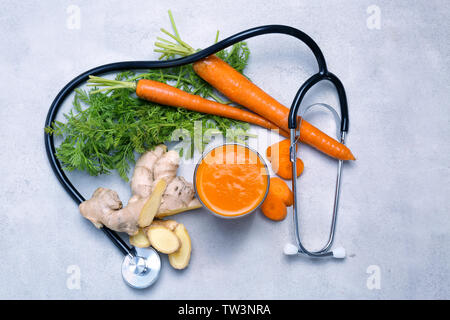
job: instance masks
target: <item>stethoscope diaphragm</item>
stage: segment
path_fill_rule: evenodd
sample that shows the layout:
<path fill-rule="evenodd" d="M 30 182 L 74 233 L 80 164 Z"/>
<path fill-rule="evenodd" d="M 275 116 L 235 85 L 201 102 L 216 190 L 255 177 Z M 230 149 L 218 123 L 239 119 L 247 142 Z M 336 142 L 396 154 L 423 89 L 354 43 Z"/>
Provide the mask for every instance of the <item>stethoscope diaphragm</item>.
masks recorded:
<path fill-rule="evenodd" d="M 143 289 L 150 286 L 158 279 L 161 268 L 161 262 L 159 254 L 152 248 L 141 248 L 135 247 L 134 250 L 136 251 L 135 255 L 128 254 L 124 257 L 122 265 L 122 276 L 124 281 L 130 286 L 137 289 Z"/>

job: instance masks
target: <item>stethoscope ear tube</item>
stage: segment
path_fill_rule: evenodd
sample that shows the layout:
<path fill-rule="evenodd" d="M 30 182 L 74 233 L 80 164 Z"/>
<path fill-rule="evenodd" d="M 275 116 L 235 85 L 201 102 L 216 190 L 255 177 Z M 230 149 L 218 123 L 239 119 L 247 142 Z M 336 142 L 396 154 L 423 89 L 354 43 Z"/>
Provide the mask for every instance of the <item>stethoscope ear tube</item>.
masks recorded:
<path fill-rule="evenodd" d="M 293 212 L 293 221 L 297 247 L 291 244 L 287 244 L 284 249 L 284 253 L 288 255 L 297 254 L 302 254 L 311 257 L 332 257 L 341 259 L 345 257 L 345 249 L 341 247 L 331 251 L 331 247 L 334 240 L 340 194 L 341 180 L 343 161 L 338 159 L 337 177 L 336 182 L 332 221 L 330 232 L 327 244 L 321 250 L 315 251 L 310 251 L 303 246 L 299 233 L 298 217 L 299 213 L 298 206 L 298 202 L 296 199 L 297 192 L 296 163 L 296 154 L 297 150 L 296 146 L 299 138 L 301 123 L 305 112 L 301 112 L 299 119 L 299 111 L 301 108 L 301 104 L 306 94 L 313 86 L 322 81 L 327 80 L 333 84 L 337 92 L 341 111 L 340 122 L 337 124 L 340 129 L 340 134 L 338 138 L 342 144 L 345 144 L 345 139 L 349 126 L 349 122 L 347 98 L 343 84 L 338 77 L 328 71 L 325 67 L 305 81 L 296 94 L 292 103 L 288 119 L 288 124 L 290 131 L 290 139 L 291 143 L 290 150 L 290 158 L 292 165 L 292 190 L 294 195 Z M 330 110 L 335 112 L 333 108 L 329 107 Z"/>
<path fill-rule="evenodd" d="M 312 257 L 333 257 L 339 259 L 345 258 L 346 253 L 344 247 L 339 247 L 331 250 L 335 235 L 339 202 L 341 185 L 341 179 L 343 164 L 343 160 L 338 160 L 337 172 L 333 208 L 332 218 L 328 240 L 324 247 L 322 249 L 315 251 L 308 250 L 302 243 L 299 230 L 299 213 L 298 202 L 296 198 L 297 192 L 297 170 L 296 166 L 297 152 L 297 143 L 299 138 L 302 121 L 306 113 L 314 106 L 322 106 L 329 110 L 333 115 L 336 121 L 336 125 L 339 129 L 338 136 L 341 143 L 345 144 L 346 131 L 343 131 L 343 127 L 348 127 L 348 113 L 346 122 L 342 121 L 334 108 L 326 104 L 321 103 L 317 103 L 304 108 L 297 107 L 297 113 L 300 109 L 300 115 L 298 127 L 290 128 L 290 160 L 292 164 L 292 190 L 294 195 L 293 208 L 293 220 L 294 230 L 297 246 L 289 243 L 284 246 L 284 253 L 287 255 L 293 255 L 300 254 Z M 297 118 L 297 114 L 295 114 L 295 121 Z"/>
<path fill-rule="evenodd" d="M 341 115 L 341 119 L 340 128 L 341 132 L 348 132 L 349 125 L 348 106 L 347 99 L 344 87 L 341 81 L 333 74 L 326 70 L 323 72 L 319 72 L 307 79 L 297 92 L 291 105 L 288 121 L 289 129 L 296 129 L 298 125 L 298 117 L 299 109 L 304 98 L 307 92 L 316 84 L 322 81 L 326 80 L 330 81 L 334 85 L 338 95 L 340 106 Z"/>

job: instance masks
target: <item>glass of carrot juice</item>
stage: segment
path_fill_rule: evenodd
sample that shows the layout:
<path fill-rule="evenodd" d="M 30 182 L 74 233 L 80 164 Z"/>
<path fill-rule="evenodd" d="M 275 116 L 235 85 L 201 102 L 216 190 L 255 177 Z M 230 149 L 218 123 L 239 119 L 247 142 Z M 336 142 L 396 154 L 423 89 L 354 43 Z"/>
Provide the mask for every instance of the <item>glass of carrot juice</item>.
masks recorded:
<path fill-rule="evenodd" d="M 214 148 L 204 154 L 196 166 L 193 178 L 196 195 L 199 200 L 210 212 L 219 217 L 224 218 L 231 218 L 242 217 L 249 214 L 257 209 L 264 201 L 269 189 L 270 178 L 268 168 L 264 160 L 259 153 L 246 146 L 235 143 L 227 143 Z"/>

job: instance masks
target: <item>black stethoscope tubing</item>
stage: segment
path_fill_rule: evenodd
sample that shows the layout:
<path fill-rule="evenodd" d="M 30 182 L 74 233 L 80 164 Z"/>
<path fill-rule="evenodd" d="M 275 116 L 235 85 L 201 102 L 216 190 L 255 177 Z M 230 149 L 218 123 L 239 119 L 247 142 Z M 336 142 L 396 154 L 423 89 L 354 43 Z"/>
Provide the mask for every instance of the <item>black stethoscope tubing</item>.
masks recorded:
<path fill-rule="evenodd" d="M 340 80 L 333 74 L 328 72 L 325 59 L 319 47 L 312 38 L 305 33 L 295 28 L 282 25 L 267 25 L 246 30 L 231 36 L 211 46 L 186 57 L 171 60 L 157 61 L 127 61 L 107 64 L 93 68 L 81 74 L 65 85 L 55 98 L 51 105 L 46 118 L 45 127 L 51 126 L 56 119 L 57 114 L 67 96 L 82 83 L 88 80 L 89 75 L 98 75 L 110 72 L 124 70 L 132 69 L 136 70 L 141 69 L 170 68 L 193 63 L 224 49 L 234 44 L 259 35 L 276 33 L 290 35 L 302 41 L 311 49 L 318 63 L 319 71 L 308 79 L 300 88 L 296 94 L 291 106 L 288 122 L 290 130 L 297 127 L 297 114 L 301 103 L 305 95 L 314 85 L 323 80 L 327 80 L 334 84 L 338 94 L 341 112 L 341 132 L 348 132 L 348 108 L 345 90 Z M 66 191 L 73 199 L 78 204 L 86 200 L 73 185 L 64 172 L 61 164 L 57 158 L 53 135 L 46 133 L 44 133 L 46 151 L 50 164 L 54 173 Z M 102 230 L 124 254 L 129 254 L 134 255 L 134 250 L 125 243 L 116 232 L 103 226 Z"/>

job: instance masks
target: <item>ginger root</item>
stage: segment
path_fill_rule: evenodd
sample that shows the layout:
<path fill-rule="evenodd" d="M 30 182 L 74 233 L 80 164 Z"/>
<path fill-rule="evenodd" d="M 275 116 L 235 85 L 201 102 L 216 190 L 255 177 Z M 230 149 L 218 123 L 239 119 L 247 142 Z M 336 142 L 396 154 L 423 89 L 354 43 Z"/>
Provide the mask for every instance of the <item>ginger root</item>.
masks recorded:
<path fill-rule="evenodd" d="M 183 269 L 187 267 L 189 263 L 191 254 L 191 240 L 187 231 L 183 224 L 177 224 L 176 228 L 175 228 L 174 232 L 179 239 L 181 243 L 181 247 L 175 252 L 169 255 L 169 262 L 173 268 L 178 269 Z"/>
<path fill-rule="evenodd" d="M 170 230 L 170 231 L 174 231 L 178 225 L 178 222 L 177 222 L 173 220 L 162 220 L 156 219 L 154 220 L 153 220 L 150 226 L 143 228 L 139 228 L 138 233 L 129 237 L 130 244 L 136 246 L 136 247 L 145 248 L 150 246 L 150 241 L 149 241 L 147 236 L 147 232 L 150 227 L 157 226 L 162 226 Z"/>
<path fill-rule="evenodd" d="M 181 241 L 175 233 L 169 229 L 161 225 L 157 225 L 155 226 L 150 226 L 147 231 L 147 237 L 150 242 L 151 246 L 161 253 L 171 254 L 179 250 L 181 246 Z"/>
<path fill-rule="evenodd" d="M 160 252 L 168 254 L 169 262 L 172 267 L 179 270 L 186 268 L 189 264 L 192 249 L 190 236 L 184 225 L 172 220 L 166 220 L 154 219 L 151 225 L 145 228 L 140 228 L 137 234 L 133 236 L 130 236 L 130 243 L 137 247 L 148 247 L 151 245 Z M 177 250 L 173 251 L 177 245 L 177 241 L 174 239 L 173 235 L 177 236 L 179 246 Z M 165 229 L 167 230 L 162 230 L 161 228 Z"/>
<path fill-rule="evenodd" d="M 138 232 L 137 222 L 140 212 L 144 205 L 147 199 L 143 198 L 136 198 L 132 201 L 131 199 L 126 207 L 124 209 L 117 193 L 112 190 L 99 187 L 93 194 L 92 198 L 80 204 L 79 209 L 82 215 L 89 220 L 98 228 L 105 226 L 113 230 L 120 232 L 125 232 L 132 236 Z"/>
<path fill-rule="evenodd" d="M 178 176 L 173 179 L 168 185 L 164 194 L 162 200 L 159 210 L 156 216 L 159 218 L 176 214 L 184 211 L 196 209 L 202 207 L 200 201 L 195 197 L 195 193 L 192 184 L 188 183 L 184 178 Z"/>
<path fill-rule="evenodd" d="M 152 222 L 151 226 L 162 226 L 172 231 L 174 231 L 178 225 L 178 222 L 177 222 L 173 220 L 161 220 L 157 219 Z"/>
<path fill-rule="evenodd" d="M 162 197 L 167 185 L 166 180 L 162 179 L 157 182 L 153 191 L 141 210 L 138 220 L 139 227 L 146 227 L 150 225 L 159 209 L 161 202 Z"/>
<path fill-rule="evenodd" d="M 165 145 L 158 145 L 154 149 L 143 154 L 136 163 L 131 182 L 132 195 L 126 207 L 123 206 L 116 191 L 104 188 L 98 188 L 93 194 L 92 198 L 81 203 L 79 207 L 81 214 L 92 222 L 98 229 L 104 226 L 119 232 L 125 232 L 132 236 L 138 233 L 139 226 L 144 227 L 150 225 L 154 217 L 162 217 L 202 207 L 200 203 L 195 197 L 193 185 L 181 177 L 176 176 L 180 159 L 177 151 L 168 151 Z M 165 180 L 166 186 L 161 196 L 155 195 L 156 201 L 153 201 L 151 196 L 160 180 Z M 141 218 L 141 222 L 139 222 L 141 216 L 146 218 Z"/>
<path fill-rule="evenodd" d="M 134 235 L 129 237 L 130 243 L 132 245 L 136 247 L 142 248 L 146 248 L 150 246 L 150 241 L 149 241 L 145 232 L 144 229 L 139 229 L 137 233 Z"/>

